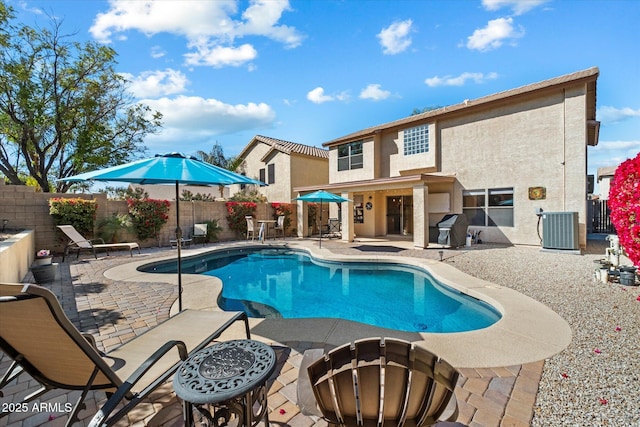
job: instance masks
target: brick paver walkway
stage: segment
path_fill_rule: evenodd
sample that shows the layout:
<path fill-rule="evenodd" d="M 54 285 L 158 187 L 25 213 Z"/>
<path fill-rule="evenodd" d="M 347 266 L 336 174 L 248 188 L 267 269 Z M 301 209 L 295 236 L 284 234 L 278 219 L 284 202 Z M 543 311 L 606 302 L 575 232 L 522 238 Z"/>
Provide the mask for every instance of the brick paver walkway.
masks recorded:
<path fill-rule="evenodd" d="M 104 271 L 131 260 L 126 252 L 97 259 L 86 257 L 59 264 L 60 272 L 55 282 L 47 285 L 59 298 L 67 315 L 80 330 L 94 334 L 100 350 L 108 351 L 168 318 L 170 306 L 177 297 L 175 285 L 157 282 L 138 283 L 113 281 L 104 277 Z M 456 425 L 469 426 L 526 426 L 530 424 L 543 365 L 542 361 L 529 364 L 488 369 L 460 369 L 461 375 L 455 391 L 459 407 L 459 414 Z M 278 368 L 271 379 L 268 398 L 271 424 L 295 427 L 316 427 L 327 426 L 324 421 L 301 414 L 296 405 L 296 381 L 303 351 L 313 347 L 322 347 L 321 343 L 286 342 L 282 343 L 271 343 L 279 357 Z M 155 392 L 146 403 L 139 405 L 119 425 L 181 426 L 182 422 L 181 408 L 169 382 Z M 62 426 L 66 421 L 66 413 L 46 410 L 56 406 L 50 405 L 23 412 L 14 412 L 0 420 L 0 427 Z M 0 404 L 17 403 L 21 397 L 36 389 L 35 380 L 24 378 L 2 389 L 5 397 L 0 397 Z M 85 426 L 106 399 L 103 392 L 91 393 L 87 401 L 87 409 L 80 413 Z M 42 397 L 38 403 L 48 404 L 73 402 L 78 393 L 55 390 Z M 0 352 L 0 373 L 5 372 L 10 362 L 9 358 Z M 157 252 L 147 250 L 143 256 L 152 258 Z"/>

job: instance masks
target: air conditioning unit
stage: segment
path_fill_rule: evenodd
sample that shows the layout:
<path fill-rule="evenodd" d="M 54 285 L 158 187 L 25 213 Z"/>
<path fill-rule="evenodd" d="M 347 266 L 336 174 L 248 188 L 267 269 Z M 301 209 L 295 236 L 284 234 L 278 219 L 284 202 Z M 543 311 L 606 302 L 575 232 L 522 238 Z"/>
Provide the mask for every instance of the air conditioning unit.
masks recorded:
<path fill-rule="evenodd" d="M 544 212 L 542 216 L 543 238 L 542 247 L 546 249 L 575 250 L 579 250 L 579 237 L 578 212 Z"/>

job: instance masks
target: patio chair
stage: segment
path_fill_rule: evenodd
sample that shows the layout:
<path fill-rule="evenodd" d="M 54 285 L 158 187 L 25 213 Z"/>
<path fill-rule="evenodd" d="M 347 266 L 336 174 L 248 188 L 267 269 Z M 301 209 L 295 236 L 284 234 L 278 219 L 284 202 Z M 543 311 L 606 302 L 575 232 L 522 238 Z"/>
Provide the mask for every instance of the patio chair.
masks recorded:
<path fill-rule="evenodd" d="M 285 217 L 284 215 L 280 215 L 277 219 L 276 225 L 274 227 L 275 233 L 275 237 L 277 237 L 279 232 L 280 233 L 281 233 L 284 239 L 286 237 L 285 232 L 285 228 L 284 223 Z"/>
<path fill-rule="evenodd" d="M 194 224 L 194 228 L 193 233 L 191 237 L 192 237 L 194 243 L 197 243 L 197 241 L 202 240 L 203 247 L 206 244 L 207 240 L 207 232 L 208 226 L 205 222 L 200 224 Z"/>
<path fill-rule="evenodd" d="M 419 427 L 433 425 L 440 421 L 451 421 L 457 418 L 457 403 L 454 392 L 459 373 L 450 364 L 423 348 L 407 341 L 387 338 L 368 338 L 343 345 L 322 356 L 315 350 L 308 350 L 303 357 L 298 387 L 298 405 L 306 415 L 320 415 L 330 426 L 373 427 L 385 425 L 394 426 L 412 426 Z M 315 402 L 310 402 L 308 387 L 312 389 Z M 301 372 L 307 366 L 306 372 Z"/>
<path fill-rule="evenodd" d="M 71 225 L 58 225 L 57 227 L 66 235 L 69 240 L 65 247 L 62 261 L 64 261 L 69 251 L 72 250 L 77 252 L 77 259 L 81 250 L 87 250 L 92 251 L 96 259 L 97 259 L 96 249 L 104 249 L 109 256 L 109 249 L 126 248 L 130 250 L 131 256 L 133 256 L 133 249 L 137 249 L 140 254 L 140 247 L 138 243 L 134 242 L 128 242 L 105 244 L 103 239 L 95 239 L 89 240 L 84 237 Z M 97 241 L 103 242 L 97 244 L 93 242 Z"/>
<path fill-rule="evenodd" d="M 245 217 L 247 224 L 247 240 L 251 237 L 252 240 L 255 240 L 256 236 L 256 233 L 260 231 L 259 230 L 260 228 L 256 226 L 254 220 L 252 216 L 245 216 Z"/>
<path fill-rule="evenodd" d="M 14 361 L 0 380 L 0 391 L 18 377 L 25 372 L 36 380 L 42 387 L 22 399 L 21 405 L 33 401 L 51 389 L 82 390 L 69 416 L 67 427 L 78 421 L 78 414 L 85 406 L 84 401 L 90 390 L 104 390 L 110 398 L 94 417 L 90 425 L 94 426 L 111 425 L 121 418 L 167 380 L 190 354 L 205 347 L 237 320 L 244 320 L 247 338 L 250 334 L 247 316 L 241 312 L 218 312 L 186 310 L 127 342 L 105 355 L 99 354 L 92 336 L 78 331 L 64 313 L 55 295 L 46 288 L 30 284 L 12 284 L 0 283 L 0 348 Z M 2 412 L 0 418 L 10 413 Z"/>

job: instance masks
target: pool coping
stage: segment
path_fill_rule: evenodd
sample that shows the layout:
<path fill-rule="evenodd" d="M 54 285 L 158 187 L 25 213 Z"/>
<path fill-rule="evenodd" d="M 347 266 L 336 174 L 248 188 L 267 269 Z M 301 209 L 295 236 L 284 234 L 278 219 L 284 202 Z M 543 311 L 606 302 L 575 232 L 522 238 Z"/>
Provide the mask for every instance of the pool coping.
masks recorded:
<path fill-rule="evenodd" d="M 313 242 L 301 240 L 276 243 L 237 242 L 214 246 L 183 250 L 183 259 L 211 251 L 253 247 L 298 249 L 308 252 L 311 256 L 328 261 L 347 261 L 386 262 L 410 265 L 426 269 L 439 281 L 455 289 L 488 303 L 501 312 L 502 318 L 490 327 L 474 331 L 454 333 L 412 333 L 381 328 L 346 320 L 321 318 L 315 319 L 250 319 L 252 336 L 276 342 L 298 341 L 303 342 L 320 342 L 335 346 L 358 339 L 374 336 L 382 336 L 406 339 L 425 347 L 442 357 L 457 368 L 486 368 L 519 365 L 546 359 L 562 351 L 571 343 L 572 333 L 566 321 L 545 305 L 512 289 L 497 285 L 468 275 L 443 262 L 429 259 L 393 256 L 371 253 L 364 255 L 336 254 L 327 249 L 320 248 Z M 215 303 L 222 287 L 221 281 L 215 277 L 182 273 L 183 295 L 183 308 L 221 310 Z M 156 258 L 133 261 L 107 270 L 104 275 L 113 280 L 177 283 L 177 274 L 144 273 L 137 270 L 139 266 L 177 257 L 175 253 Z M 172 314 L 177 312 L 177 301 L 172 308 Z"/>

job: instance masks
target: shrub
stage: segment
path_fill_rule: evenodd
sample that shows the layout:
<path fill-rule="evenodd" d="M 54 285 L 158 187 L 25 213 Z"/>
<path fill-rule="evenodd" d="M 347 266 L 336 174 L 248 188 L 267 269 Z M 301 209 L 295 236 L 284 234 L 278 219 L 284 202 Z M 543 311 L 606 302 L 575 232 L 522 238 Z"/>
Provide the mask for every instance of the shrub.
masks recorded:
<path fill-rule="evenodd" d="M 207 237 L 206 235 L 207 242 L 214 242 L 218 241 L 218 233 L 222 231 L 222 227 L 219 226 L 218 221 L 217 219 L 211 219 L 213 220 L 208 220 L 204 222 L 207 224 Z"/>
<path fill-rule="evenodd" d="M 247 229 L 245 216 L 254 216 L 257 205 L 253 202 L 226 202 L 226 206 L 228 214 L 227 218 L 230 229 L 234 231 L 239 235 L 246 235 Z"/>
<path fill-rule="evenodd" d="M 133 225 L 140 240 L 144 240 L 152 237 L 158 239 L 158 234 L 163 225 L 167 222 L 170 204 L 168 200 L 145 199 L 127 199 L 127 203 L 130 215 L 132 219 Z"/>
<path fill-rule="evenodd" d="M 108 216 L 100 220 L 97 225 L 98 236 L 107 243 L 117 243 L 121 241 L 121 233 L 134 231 L 133 223 L 130 215 L 113 213 L 111 216 Z"/>
<path fill-rule="evenodd" d="M 96 211 L 98 206 L 95 200 L 87 200 L 79 198 L 50 198 L 49 203 L 50 213 L 53 217 L 56 225 L 71 225 L 81 234 L 87 238 L 92 237 L 96 215 Z"/>
<path fill-rule="evenodd" d="M 636 266 L 640 264 L 640 153 L 633 159 L 629 159 L 619 165 L 614 174 L 610 189 L 608 205 L 611 211 L 610 217 L 618 235 L 620 243 L 624 249 L 629 258 Z"/>

